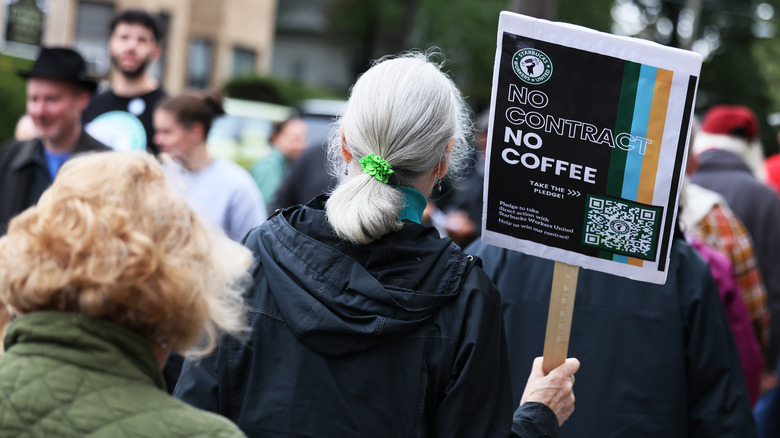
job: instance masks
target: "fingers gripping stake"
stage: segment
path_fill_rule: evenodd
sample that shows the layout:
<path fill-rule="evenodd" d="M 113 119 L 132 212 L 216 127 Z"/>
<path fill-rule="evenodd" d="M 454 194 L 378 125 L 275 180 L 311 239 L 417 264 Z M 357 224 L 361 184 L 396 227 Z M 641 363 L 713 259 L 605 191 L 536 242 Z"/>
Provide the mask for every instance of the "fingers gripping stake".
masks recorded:
<path fill-rule="evenodd" d="M 566 361 L 568 348 L 579 267 L 556 261 L 555 263 L 544 347 L 542 368 L 545 375 Z"/>

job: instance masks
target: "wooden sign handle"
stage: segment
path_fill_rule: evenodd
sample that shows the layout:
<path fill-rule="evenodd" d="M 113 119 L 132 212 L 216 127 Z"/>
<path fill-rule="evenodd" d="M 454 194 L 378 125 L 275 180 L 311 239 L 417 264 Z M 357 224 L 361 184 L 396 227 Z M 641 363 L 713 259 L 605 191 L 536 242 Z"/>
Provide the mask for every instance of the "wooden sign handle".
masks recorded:
<path fill-rule="evenodd" d="M 573 311 L 579 267 L 556 261 L 554 269 L 552 286 L 544 347 L 542 368 L 544 373 L 547 374 L 565 362 L 567 356 Z"/>

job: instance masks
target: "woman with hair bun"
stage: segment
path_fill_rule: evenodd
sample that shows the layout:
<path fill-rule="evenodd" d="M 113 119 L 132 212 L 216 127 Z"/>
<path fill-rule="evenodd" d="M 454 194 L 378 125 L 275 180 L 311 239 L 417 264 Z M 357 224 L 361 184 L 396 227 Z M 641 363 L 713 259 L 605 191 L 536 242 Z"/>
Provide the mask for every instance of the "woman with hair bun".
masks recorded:
<path fill-rule="evenodd" d="M 16 316 L 4 332 L 5 353 L 0 357 L 0 437 L 242 437 L 242 433 L 225 418 L 195 409 L 167 395 L 161 369 L 171 351 L 201 355 L 213 349 L 220 334 L 242 335 L 247 328 L 242 308 L 242 294 L 251 260 L 250 252 L 237 243 L 211 232 L 167 182 L 162 168 L 151 155 L 126 152 L 106 152 L 75 157 L 64 164 L 54 182 L 35 205 L 12 220 L 7 235 L 0 240 L 0 314 L 8 312 Z"/>
<path fill-rule="evenodd" d="M 153 116 L 155 132 L 154 141 L 167 156 L 177 163 L 166 162 L 166 170 L 175 188 L 187 198 L 194 209 L 223 231 L 233 240 L 240 241 L 251 228 L 263 222 L 267 216 L 265 203 L 259 190 L 248 172 L 233 162 L 212 157 L 207 148 L 207 138 L 214 119 L 218 116 L 224 114 L 219 93 L 203 94 L 190 92 L 160 101 Z"/>
<path fill-rule="evenodd" d="M 457 87 L 432 59 L 439 54 L 411 53 L 379 61 L 357 80 L 329 148 L 333 170 L 346 162 L 348 176 L 329 196 L 323 195 L 305 206 L 286 208 L 249 234 L 244 243 L 255 253 L 254 284 L 246 300 L 252 332 L 248 345 L 222 338 L 217 352 L 198 363 L 186 361 L 174 395 L 194 405 L 230 417 L 249 437 L 459 437 L 556 436 L 558 427 L 573 411 L 573 375 L 579 364 L 574 358 L 544 377 L 540 361 L 533 367 L 524 403 L 513 413 L 506 346 L 499 294 L 476 260 L 448 239 L 441 239 L 435 229 L 420 224 L 427 197 L 449 170 L 457 170 L 466 154 L 471 125 L 466 105 Z"/>

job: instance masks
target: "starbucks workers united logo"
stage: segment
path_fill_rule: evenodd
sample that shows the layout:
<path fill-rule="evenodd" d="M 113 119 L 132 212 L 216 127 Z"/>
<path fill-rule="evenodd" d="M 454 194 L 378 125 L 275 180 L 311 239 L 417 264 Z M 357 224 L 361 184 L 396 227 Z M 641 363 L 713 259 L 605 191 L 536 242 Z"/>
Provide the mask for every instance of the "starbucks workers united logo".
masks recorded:
<path fill-rule="evenodd" d="M 513 70 L 520 79 L 527 83 L 534 85 L 543 83 L 551 77 L 553 70 L 553 66 L 549 57 L 540 50 L 532 48 L 527 48 L 516 51 L 512 59 L 512 66 Z"/>

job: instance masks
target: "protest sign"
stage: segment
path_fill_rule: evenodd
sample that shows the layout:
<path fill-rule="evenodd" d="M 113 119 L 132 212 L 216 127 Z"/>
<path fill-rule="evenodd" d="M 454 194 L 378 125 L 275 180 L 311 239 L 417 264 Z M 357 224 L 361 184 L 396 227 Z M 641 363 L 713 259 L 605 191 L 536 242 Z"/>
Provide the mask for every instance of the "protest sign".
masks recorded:
<path fill-rule="evenodd" d="M 702 59 L 700 55 L 637 39 L 615 36 L 572 25 L 541 20 L 503 11 L 499 20 L 486 158 L 482 238 L 485 242 L 556 261 L 544 351 L 543 370 L 548 373 L 566 358 L 579 267 L 661 284 L 665 283 L 687 151 L 687 142 Z"/>
<path fill-rule="evenodd" d="M 551 22 L 506 12 L 500 15 L 488 138 L 482 236 L 485 242 L 568 264 L 655 283 L 665 282 L 681 183 L 686 159 L 686 145 L 702 58 L 698 54 L 631 38 L 619 37 L 568 24 Z"/>

